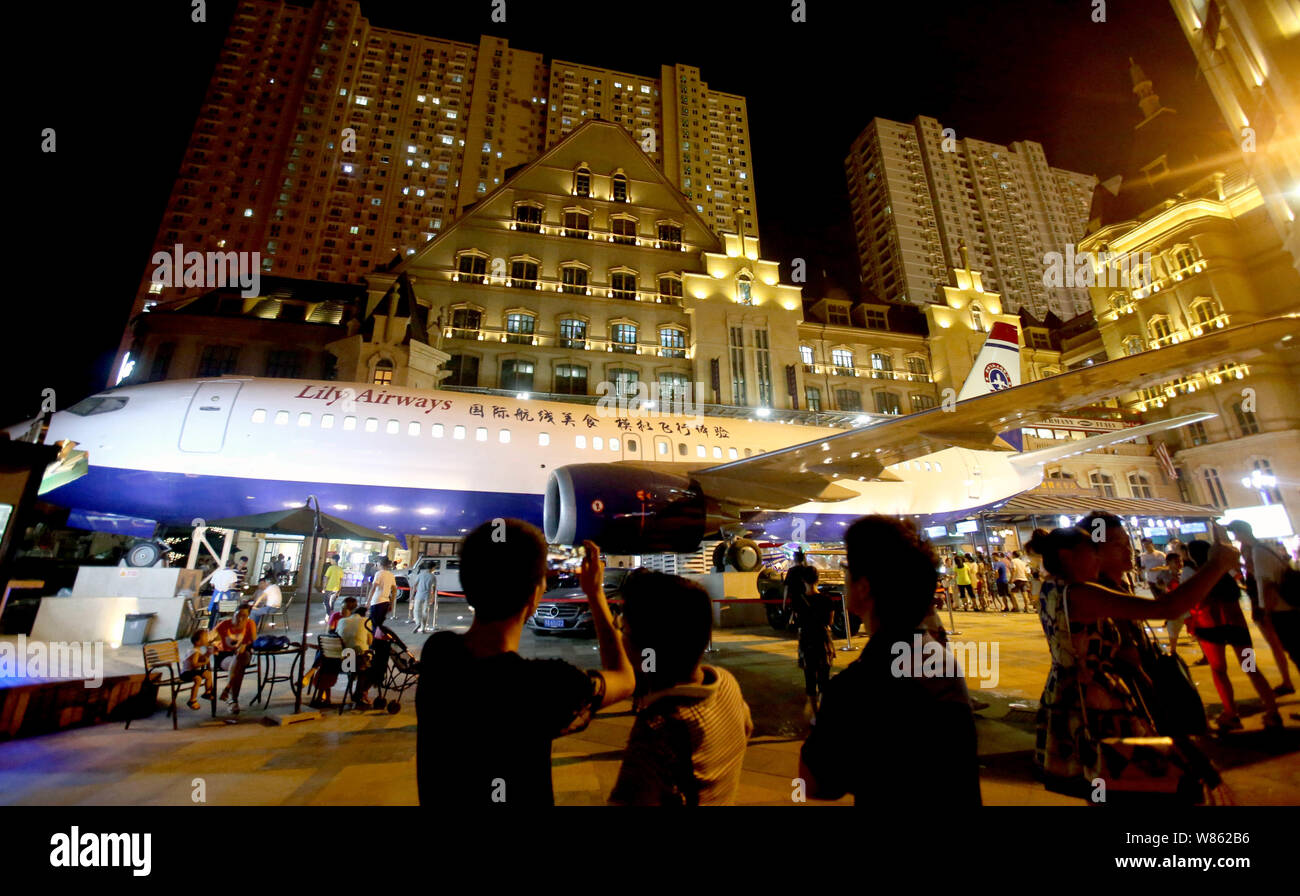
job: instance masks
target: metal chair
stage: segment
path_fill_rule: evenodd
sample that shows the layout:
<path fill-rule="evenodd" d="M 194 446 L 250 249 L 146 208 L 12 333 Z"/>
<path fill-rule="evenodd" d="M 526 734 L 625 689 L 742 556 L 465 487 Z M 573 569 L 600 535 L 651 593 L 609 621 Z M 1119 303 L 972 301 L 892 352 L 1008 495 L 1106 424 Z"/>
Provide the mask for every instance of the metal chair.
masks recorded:
<path fill-rule="evenodd" d="M 322 655 L 322 672 L 326 663 L 337 663 L 342 674 L 346 676 L 345 689 L 338 705 L 340 716 L 348 702 L 355 703 L 354 689 L 357 671 L 342 668 L 343 664 L 345 648 L 341 637 L 335 634 L 323 634 L 318 637 L 318 649 Z M 313 694 L 313 702 L 317 702 L 324 689 L 320 685 L 321 672 L 317 672 Z M 353 700 L 349 701 L 350 696 Z"/>
<path fill-rule="evenodd" d="M 181 661 L 179 642 L 174 639 L 146 642 L 142 647 L 146 680 L 156 684 L 160 687 L 167 686 L 171 692 L 171 699 L 168 711 L 172 718 L 174 730 L 178 729 L 178 721 L 177 698 L 183 684 L 180 678 L 180 665 Z M 128 730 L 132 719 L 128 717 L 125 727 Z M 166 677 L 162 676 L 165 670 Z"/>
<path fill-rule="evenodd" d="M 264 622 L 268 628 L 273 628 L 277 627 L 277 619 L 288 627 L 288 610 L 294 601 L 292 596 L 282 602 L 281 606 L 273 609 L 265 615 Z"/>

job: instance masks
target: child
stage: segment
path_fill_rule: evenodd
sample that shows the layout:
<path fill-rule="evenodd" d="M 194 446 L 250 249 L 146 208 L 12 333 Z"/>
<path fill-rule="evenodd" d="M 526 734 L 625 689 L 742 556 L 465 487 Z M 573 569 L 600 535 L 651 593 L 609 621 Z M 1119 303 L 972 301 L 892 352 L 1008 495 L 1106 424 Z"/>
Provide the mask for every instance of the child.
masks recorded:
<path fill-rule="evenodd" d="M 734 678 L 725 669 L 700 664 L 711 637 L 712 611 L 709 595 L 700 586 L 680 577 L 652 572 L 631 574 L 623 588 L 624 610 L 620 623 L 625 649 L 636 670 L 638 688 L 646 694 L 631 733 L 610 802 L 633 805 L 728 805 L 735 802 L 747 740 L 753 729 L 749 709 Z"/>
<path fill-rule="evenodd" d="M 197 695 L 200 679 L 205 683 L 204 700 L 211 696 L 213 685 L 212 673 L 209 664 L 211 633 L 204 628 L 195 632 L 190 638 L 193 649 L 182 658 L 180 678 L 182 682 L 193 682 L 190 699 L 187 704 L 191 710 L 198 710 L 200 706 Z"/>

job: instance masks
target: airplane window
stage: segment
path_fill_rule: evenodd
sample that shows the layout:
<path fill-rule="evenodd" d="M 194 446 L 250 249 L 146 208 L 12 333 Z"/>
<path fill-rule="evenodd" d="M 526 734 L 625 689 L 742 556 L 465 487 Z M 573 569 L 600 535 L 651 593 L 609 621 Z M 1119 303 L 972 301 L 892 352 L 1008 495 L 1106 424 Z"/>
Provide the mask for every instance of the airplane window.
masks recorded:
<path fill-rule="evenodd" d="M 722 456 L 722 451 L 720 447 L 715 446 L 713 449 L 713 457 L 716 459 L 720 459 Z"/>
<path fill-rule="evenodd" d="M 439 423 L 431 424 L 431 435 L 435 438 L 441 438 L 444 436 L 445 428 L 443 424 Z"/>
<path fill-rule="evenodd" d="M 634 439 L 629 439 L 627 442 L 627 450 L 632 453 L 636 453 L 638 450 L 638 442 Z"/>
<path fill-rule="evenodd" d="M 251 421 L 253 423 L 264 423 L 267 417 L 267 413 L 265 409 L 257 409 L 252 412 Z"/>
<path fill-rule="evenodd" d="M 592 445 L 593 449 L 598 450 L 602 450 L 604 446 L 603 438 L 598 436 L 592 436 Z"/>
<path fill-rule="evenodd" d="M 657 453 L 660 455 L 664 455 L 668 453 L 669 447 L 669 443 L 666 441 L 659 441 L 657 444 Z"/>
<path fill-rule="evenodd" d="M 577 435 L 575 438 L 575 447 L 579 449 L 586 449 L 586 437 L 583 435 Z"/>
<path fill-rule="evenodd" d="M 397 434 L 399 430 L 400 426 L 399 422 L 396 420 L 388 420 L 386 426 L 386 434 Z"/>
<path fill-rule="evenodd" d="M 615 438 L 611 438 L 609 441 L 609 446 L 610 450 L 616 452 L 620 450 L 619 440 Z"/>
<path fill-rule="evenodd" d="M 942 468 L 940 463 L 935 461 L 934 465 L 936 473 L 937 472 L 942 472 Z"/>
<path fill-rule="evenodd" d="M 352 416 L 348 416 L 344 418 L 343 425 L 343 429 L 346 431 L 351 431 L 356 429 L 356 417 Z"/>
<path fill-rule="evenodd" d="M 538 433 L 538 444 L 541 446 L 545 446 L 549 445 L 550 439 L 549 433 Z"/>
<path fill-rule="evenodd" d="M 106 413 L 120 409 L 125 406 L 129 399 L 125 397 L 111 396 L 104 397 L 89 397 L 84 399 L 68 408 L 67 412 L 80 416 Z"/>
<path fill-rule="evenodd" d="M 485 427 L 476 427 L 476 441 L 487 441 L 488 437 L 488 429 Z"/>
<path fill-rule="evenodd" d="M 745 457 L 750 457 L 752 452 L 750 448 L 745 448 L 744 451 Z"/>
<path fill-rule="evenodd" d="M 697 456 L 701 458 L 706 457 L 706 449 L 704 445 L 697 445 Z"/>
<path fill-rule="evenodd" d="M 321 418 L 321 424 L 323 429 L 329 429 L 334 427 L 334 415 L 330 414 L 323 414 Z"/>
<path fill-rule="evenodd" d="M 456 425 L 453 430 L 453 438 L 464 440 L 466 433 L 466 427 L 462 425 Z"/>
<path fill-rule="evenodd" d="M 371 433 L 378 431 L 378 422 L 377 418 L 367 418 L 364 427 L 365 431 Z"/>
<path fill-rule="evenodd" d="M 419 436 L 421 433 L 421 426 L 419 422 L 410 422 L 408 425 L 408 434 L 411 436 Z"/>
<path fill-rule="evenodd" d="M 931 466 L 930 462 L 924 462 L 924 468 L 926 472 L 930 472 L 931 470 Z"/>
<path fill-rule="evenodd" d="M 288 423 L 288 411 L 278 411 L 275 416 L 274 421 L 275 425 L 284 425 Z"/>
<path fill-rule="evenodd" d="M 502 429 L 499 433 L 499 441 L 502 443 L 510 443 L 510 431 L 506 429 Z"/>
<path fill-rule="evenodd" d="M 678 443 L 678 447 L 679 455 L 683 456 L 687 455 L 688 451 L 686 443 Z"/>
<path fill-rule="evenodd" d="M 738 459 L 738 452 L 736 448 L 733 447 L 728 449 L 728 457 L 731 459 Z"/>
<path fill-rule="evenodd" d="M 309 427 L 311 424 L 312 416 L 310 412 L 300 412 L 297 425 L 300 427 Z"/>

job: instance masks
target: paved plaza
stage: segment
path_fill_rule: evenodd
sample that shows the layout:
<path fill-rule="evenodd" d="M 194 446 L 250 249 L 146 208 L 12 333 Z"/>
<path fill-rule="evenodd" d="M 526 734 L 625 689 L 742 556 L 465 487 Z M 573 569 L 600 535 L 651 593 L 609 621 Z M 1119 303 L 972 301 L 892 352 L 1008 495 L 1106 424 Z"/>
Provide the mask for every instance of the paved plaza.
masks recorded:
<path fill-rule="evenodd" d="M 255 686 L 251 678 L 245 683 L 240 716 L 211 719 L 207 703 L 198 713 L 181 706 L 178 732 L 162 710 L 126 729 L 111 723 L 0 744 L 0 803 L 30 805 L 190 805 L 201 788 L 209 805 L 399 805 L 416 803 L 414 690 L 407 692 L 398 714 L 330 710 L 321 719 L 279 726 L 265 716 L 292 711 L 292 696 L 282 684 L 269 709 L 250 704 Z M 997 644 L 997 682 L 986 687 L 968 676 L 974 698 L 989 705 L 977 714 L 983 797 L 988 805 L 1081 804 L 1045 790 L 1032 775 L 1033 714 L 1050 662 L 1036 615 L 957 612 L 954 640 Z M 739 804 L 789 806 L 800 746 L 807 733 L 795 640 L 765 627 L 718 630 L 708 662 L 726 667 L 738 680 L 754 715 L 755 731 L 746 755 Z M 1263 732 L 1257 698 L 1243 674 L 1232 675 L 1246 730 L 1210 742 L 1207 749 L 1223 772 L 1239 804 L 1300 805 L 1300 723 L 1288 717 L 1300 709 L 1294 695 L 1280 701 L 1287 728 L 1281 732 Z M 633 719 L 628 703 L 599 714 L 585 732 L 555 741 L 552 766 L 558 804 L 602 805 L 612 788 Z M 594 639 L 539 635 L 525 631 L 520 652 L 529 657 L 561 657 L 585 666 L 599 665 Z M 464 630 L 472 617 L 463 601 L 442 601 L 438 626 Z M 1192 666 L 1193 676 L 1212 716 L 1219 707 L 1207 666 Z M 110 673 L 139 664 L 138 648 L 120 648 L 111 656 Z M 1274 685 L 1281 679 L 1267 650 L 1260 655 L 1260 667 Z M 399 621 L 395 629 L 416 651 L 424 638 Z M 1181 654 L 1191 664 L 1200 654 L 1184 637 Z M 840 652 L 837 669 L 856 658 L 856 652 Z M 455 757 L 448 757 L 446 774 L 456 775 Z M 323 627 L 314 619 L 312 641 Z M 881 718 L 885 737 L 891 720 Z M 405 604 L 394 615 L 404 619 Z"/>

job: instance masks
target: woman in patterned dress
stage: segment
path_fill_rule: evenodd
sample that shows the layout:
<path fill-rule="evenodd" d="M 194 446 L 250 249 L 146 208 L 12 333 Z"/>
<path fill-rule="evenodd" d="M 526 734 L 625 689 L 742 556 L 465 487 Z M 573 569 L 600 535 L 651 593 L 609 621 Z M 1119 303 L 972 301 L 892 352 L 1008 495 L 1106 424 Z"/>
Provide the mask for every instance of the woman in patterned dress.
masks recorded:
<path fill-rule="evenodd" d="M 1051 789 L 1083 796 L 1098 773 L 1096 743 L 1104 738 L 1150 736 L 1157 733 L 1139 693 L 1138 676 L 1143 675 L 1133 620 L 1173 618 L 1166 613 L 1180 614 L 1204 599 L 1220 576 L 1237 562 L 1237 552 L 1225 543 L 1217 544 L 1204 568 L 1168 596 L 1155 600 L 1141 599 L 1102 581 L 1114 574 L 1121 553 L 1129 564 L 1130 543 L 1121 521 L 1107 515 L 1103 526 L 1096 525 L 1099 514 L 1081 521 L 1080 527 L 1036 532 L 1026 547 L 1041 558 L 1046 572 L 1056 578 L 1058 586 L 1040 600 L 1040 617 L 1053 662 L 1040 700 L 1034 761 Z"/>

